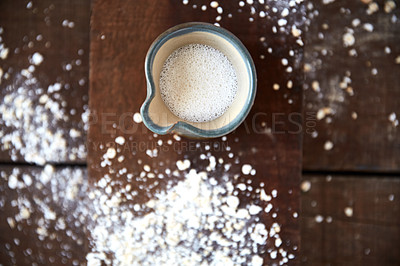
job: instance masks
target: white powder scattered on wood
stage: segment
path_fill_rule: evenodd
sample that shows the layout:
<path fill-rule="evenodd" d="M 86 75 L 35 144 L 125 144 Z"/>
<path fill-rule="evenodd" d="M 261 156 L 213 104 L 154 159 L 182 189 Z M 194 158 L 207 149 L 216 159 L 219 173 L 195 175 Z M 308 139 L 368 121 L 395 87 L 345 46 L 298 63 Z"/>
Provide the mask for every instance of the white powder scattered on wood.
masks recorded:
<path fill-rule="evenodd" d="M 102 261 L 108 265 L 199 265 L 207 262 L 211 265 L 231 265 L 235 264 L 262 265 L 262 258 L 257 255 L 263 249 L 269 236 L 279 238 L 278 232 L 269 231 L 264 224 L 255 222 L 254 216 L 250 216 L 247 210 L 239 207 L 240 199 L 232 195 L 234 187 L 230 182 L 218 185 L 211 185 L 205 172 L 198 173 L 193 169 L 187 174 L 185 179 L 170 189 L 156 194 L 153 198 L 143 205 L 138 205 L 137 211 L 141 210 L 147 212 L 142 216 L 134 216 L 131 210 L 120 203 L 120 199 L 114 196 L 105 200 L 100 191 L 94 191 L 93 203 L 98 217 L 90 231 L 92 235 L 92 251 L 87 255 L 88 265 L 100 265 Z M 253 215 L 257 214 L 261 209 L 258 205 L 247 206 Z"/>
<path fill-rule="evenodd" d="M 125 138 L 123 136 L 119 136 L 115 138 L 115 142 L 120 145 L 123 145 L 125 142 Z"/>
<path fill-rule="evenodd" d="M 40 65 L 43 61 L 43 56 L 39 53 L 37 52 L 33 54 L 30 60 L 30 63 L 36 65 Z"/>
<path fill-rule="evenodd" d="M 242 173 L 245 175 L 249 175 L 252 169 L 252 166 L 249 164 L 243 164 L 242 167 Z"/>
<path fill-rule="evenodd" d="M 73 147 L 67 144 L 69 137 L 75 138 L 82 133 L 82 125 L 76 124 L 76 128 L 70 131 L 66 128 L 55 126 L 58 124 L 64 124 L 71 119 L 62 105 L 63 98 L 56 99 L 45 93 L 41 90 L 32 88 L 36 83 L 36 79 L 29 74 L 29 78 L 18 75 L 15 83 L 6 89 L 7 93 L 0 104 L 0 122 L 4 125 L 0 130 L 2 149 L 10 151 L 11 159 L 16 160 L 21 154 L 25 161 L 43 165 L 47 162 L 55 162 L 72 160 L 86 157 L 86 149 L 84 145 Z M 49 89 L 54 86 L 50 85 Z"/>
<path fill-rule="evenodd" d="M 11 229 L 18 228 L 23 228 L 23 232 L 37 243 L 52 244 L 52 250 L 57 255 L 59 262 L 64 261 L 74 265 L 80 264 L 76 258 L 70 259 L 77 255 L 72 250 L 78 250 L 83 248 L 85 236 L 82 225 L 86 218 L 80 211 L 85 209 L 82 200 L 86 194 L 87 186 L 86 170 L 79 168 L 65 168 L 56 170 L 53 166 L 48 165 L 44 169 L 36 168 L 23 168 L 15 167 L 11 170 L 6 168 L 0 171 L 0 190 L 4 192 L 0 194 L 0 201 L 5 209 L 15 208 L 15 213 L 8 217 L 4 217 Z M 36 248 L 37 253 L 24 252 L 25 257 L 18 261 L 24 260 L 26 264 L 46 264 L 43 260 L 42 251 L 45 246 L 38 245 Z M 15 245 L 17 249 L 20 242 L 25 241 L 22 239 L 14 238 L 13 242 L 3 242 L 7 246 Z M 10 263 L 17 264 L 17 261 L 12 254 L 8 254 L 10 257 Z M 10 190 L 12 190 L 12 195 L 10 198 Z M 27 251 L 30 250 L 29 245 Z"/>
<path fill-rule="evenodd" d="M 310 191 L 311 187 L 311 182 L 307 180 L 303 181 L 301 184 L 301 188 L 302 192 L 306 192 Z"/>
<path fill-rule="evenodd" d="M 324 150 L 329 151 L 330 149 L 331 151 L 334 146 L 333 142 L 329 141 L 326 141 L 324 145 Z"/>
<path fill-rule="evenodd" d="M 133 119 L 135 123 L 141 123 L 142 122 L 142 118 L 140 114 L 141 113 L 136 113 L 133 115 Z"/>
<path fill-rule="evenodd" d="M 79 137 L 83 135 L 88 126 L 88 111 L 87 106 L 83 107 L 86 109 L 81 121 L 72 120 L 70 114 L 66 108 L 68 104 L 62 95 L 58 93 L 64 86 L 59 82 L 48 85 L 46 90 L 35 75 L 36 67 L 45 63 L 43 55 L 37 51 L 27 58 L 30 64 L 24 69 L 14 69 L 14 72 L 9 69 L 1 69 L 0 82 L 2 78 L 13 80 L 11 83 L 2 89 L 2 99 L 0 102 L 0 123 L 2 126 L 0 129 L 0 148 L 3 150 L 8 150 L 12 160 L 18 160 L 21 156 L 24 161 L 41 165 L 51 162 L 63 162 L 86 158 L 86 148 L 84 144 L 79 142 Z M 7 59 L 8 50 L 2 42 L 0 37 L 0 58 Z M 4 32 L 0 26 L 0 35 Z"/>
<path fill-rule="evenodd" d="M 322 223 L 324 219 L 325 218 L 321 215 L 316 215 L 315 217 L 315 221 L 318 223 Z"/>
<path fill-rule="evenodd" d="M 346 47 L 353 46 L 355 43 L 355 38 L 352 32 L 348 32 L 344 34 L 342 38 L 343 40 L 343 45 Z"/>
<path fill-rule="evenodd" d="M 346 207 L 344 210 L 345 215 L 348 217 L 352 217 L 353 215 L 353 208 L 351 207 Z"/>

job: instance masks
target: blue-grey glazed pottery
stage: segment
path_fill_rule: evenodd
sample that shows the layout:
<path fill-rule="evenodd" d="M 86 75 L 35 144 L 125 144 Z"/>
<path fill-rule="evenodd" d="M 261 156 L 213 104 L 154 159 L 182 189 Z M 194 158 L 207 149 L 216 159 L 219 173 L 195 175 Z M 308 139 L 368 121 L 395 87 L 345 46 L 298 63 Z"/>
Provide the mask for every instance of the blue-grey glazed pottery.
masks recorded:
<path fill-rule="evenodd" d="M 240 40 L 227 30 L 207 23 L 195 22 L 191 22 L 178 25 L 169 29 L 163 33 L 153 42 L 148 51 L 145 61 L 145 72 L 147 83 L 147 97 L 141 108 L 141 113 L 145 126 L 155 133 L 162 135 L 172 133 L 192 138 L 213 138 L 225 135 L 229 133 L 239 126 L 244 120 L 248 114 L 254 102 L 256 91 L 256 70 L 252 59 L 249 53 Z M 160 75 L 164 62 L 173 51 L 183 46 L 196 43 L 208 45 L 217 49 L 227 56 L 235 69 L 238 80 L 238 90 L 235 98 L 232 104 L 224 114 L 214 120 L 207 122 L 193 122 L 185 121 L 174 115 L 168 108 L 162 100 L 159 87 L 159 81 Z"/>

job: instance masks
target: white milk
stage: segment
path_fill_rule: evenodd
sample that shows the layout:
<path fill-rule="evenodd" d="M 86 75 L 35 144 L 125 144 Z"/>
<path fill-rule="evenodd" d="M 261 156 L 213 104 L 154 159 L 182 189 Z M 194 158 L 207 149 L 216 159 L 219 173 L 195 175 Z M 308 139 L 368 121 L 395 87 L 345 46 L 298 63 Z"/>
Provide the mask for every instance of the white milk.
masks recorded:
<path fill-rule="evenodd" d="M 164 64 L 160 74 L 160 92 L 163 100 L 172 113 L 184 120 L 194 122 L 205 122 L 213 120 L 221 116 L 229 107 L 232 103 L 238 90 L 238 85 L 237 76 L 234 67 L 226 56 L 218 50 L 210 46 L 199 44 L 190 44 L 179 48 L 172 53 L 167 59 Z"/>

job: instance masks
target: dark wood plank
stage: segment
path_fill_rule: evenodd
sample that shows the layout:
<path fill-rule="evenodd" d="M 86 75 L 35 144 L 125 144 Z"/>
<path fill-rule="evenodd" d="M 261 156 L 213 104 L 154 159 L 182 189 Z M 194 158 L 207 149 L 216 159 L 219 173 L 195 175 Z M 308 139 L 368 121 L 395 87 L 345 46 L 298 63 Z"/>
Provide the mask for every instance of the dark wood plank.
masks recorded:
<path fill-rule="evenodd" d="M 2 110 L 0 116 L 0 161 L 5 162 L 17 161 L 42 164 L 46 162 L 77 162 L 81 163 L 86 161 L 86 126 L 81 117 L 87 109 L 88 97 L 89 20 L 90 12 L 90 0 L 80 1 L 6 1 L 0 2 L 1 51 L 4 58 L 0 59 L 0 106 Z"/>
<path fill-rule="evenodd" d="M 88 135 L 89 148 L 88 161 L 90 182 L 101 191 L 100 185 L 112 182 L 110 186 L 111 195 L 126 194 L 123 189 L 128 183 L 136 197 L 132 199 L 123 197 L 118 207 L 133 206 L 137 203 L 143 205 L 162 191 L 168 192 L 177 182 L 186 178 L 187 170 L 177 171 L 177 161 L 187 159 L 195 171 L 206 171 L 209 177 L 215 177 L 219 187 L 231 182 L 237 191 L 237 183 L 250 182 L 253 190 L 238 193 L 242 207 L 252 203 L 265 207 L 269 204 L 260 200 L 257 192 L 263 181 L 267 194 L 276 189 L 278 196 L 272 199 L 273 208 L 270 213 L 264 213 L 257 218 L 269 229 L 275 221 L 281 228 L 279 235 L 283 242 L 281 249 L 288 252 L 283 256 L 277 249 L 272 238 L 256 252 L 263 257 L 266 264 L 282 261 L 290 254 L 298 257 L 299 241 L 299 225 L 297 217 L 299 209 L 299 183 L 301 160 L 299 125 L 301 108 L 301 73 L 302 47 L 291 34 L 291 27 L 295 24 L 302 30 L 303 6 L 297 4 L 291 9 L 286 2 L 282 4 L 267 0 L 270 10 L 258 3 L 241 7 L 230 1 L 218 1 L 223 10 L 222 19 L 219 23 L 239 37 L 249 50 L 255 61 L 258 77 L 258 90 L 255 104 L 246 122 L 233 133 L 224 138 L 202 141 L 184 139 L 178 140 L 171 136 L 158 136 L 151 133 L 140 123 L 135 123 L 132 117 L 139 109 L 145 98 L 146 90 L 143 67 L 145 55 L 152 41 L 161 33 L 170 27 L 188 21 L 203 21 L 213 23 L 218 15 L 217 10 L 210 7 L 209 1 L 191 1 L 187 6 L 178 1 L 149 2 L 145 1 L 95 1 L 93 5 L 91 32 L 90 108 L 96 118 L 97 123 L 91 123 Z M 290 11 L 281 33 L 277 24 L 285 7 Z M 247 163 L 257 171 L 254 177 L 242 174 L 241 167 Z M 147 178 L 144 165 L 148 165 L 156 177 Z M 109 149 L 117 153 L 109 161 L 106 154 Z M 267 17 L 261 19 L 258 15 L 259 11 L 267 12 Z M 129 210 L 136 216 L 144 215 L 142 210 L 136 211 Z M 207 168 L 213 157 L 217 162 L 214 167 Z M 123 136 L 124 142 L 117 144 L 115 139 Z M 288 59 L 288 66 L 282 65 L 282 58 Z M 109 226 L 104 229 L 109 234 L 114 233 Z M 280 90 L 273 90 L 274 84 L 280 84 Z M 231 249 L 232 253 L 237 254 L 241 249 Z M 273 33 L 273 26 L 277 27 L 277 33 Z M 203 4 L 208 10 L 201 11 Z M 251 14 L 252 7 L 257 14 Z M 163 180 L 157 176 L 163 173 Z M 153 149 L 158 151 L 154 156 Z M 94 239 L 91 245 L 96 246 Z M 225 169 L 227 163 L 231 167 Z M 140 178 L 142 171 L 145 176 Z M 217 244 L 216 249 L 222 250 Z"/>
<path fill-rule="evenodd" d="M 381 177 L 365 176 L 361 177 L 347 176 L 321 176 L 305 175 L 301 186 L 303 190 L 301 199 L 302 209 L 301 215 L 302 241 L 302 262 L 306 265 L 341 265 L 345 264 L 352 265 L 398 265 L 400 261 L 399 249 L 400 245 L 400 179 L 391 177 Z"/>
<path fill-rule="evenodd" d="M 398 1 L 381 1 L 326 1 L 331 3 L 325 5 L 322 1 L 310 1 L 314 7 L 307 11 L 311 18 L 309 29 L 306 34 L 307 44 L 305 48 L 305 69 L 306 79 L 305 84 L 304 133 L 304 156 L 303 169 L 393 172 L 400 170 L 400 133 L 398 123 L 400 112 L 400 46 L 400 10 Z M 344 36 L 355 39 L 354 44 L 346 46 L 343 40 Z"/>
<path fill-rule="evenodd" d="M 87 172 L 85 167 L 53 167 L 48 165 L 44 168 L 27 166 L 0 166 L 0 264 L 5 265 L 84 265 L 87 251 L 87 237 L 85 233 L 84 217 L 79 211 L 83 209 L 81 203 L 86 198 L 87 182 Z"/>

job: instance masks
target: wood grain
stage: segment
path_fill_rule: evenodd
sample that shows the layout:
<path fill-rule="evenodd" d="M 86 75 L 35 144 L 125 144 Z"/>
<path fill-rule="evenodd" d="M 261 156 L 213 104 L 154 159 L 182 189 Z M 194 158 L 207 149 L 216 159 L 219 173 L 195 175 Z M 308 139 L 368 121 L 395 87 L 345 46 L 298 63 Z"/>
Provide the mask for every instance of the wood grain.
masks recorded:
<path fill-rule="evenodd" d="M 400 181 L 399 177 L 349 176 L 336 175 L 332 176 L 325 176 L 305 175 L 303 179 L 303 188 L 307 184 L 311 185 L 310 190 L 302 192 L 301 202 L 302 208 L 301 228 L 302 232 L 302 264 L 307 265 L 398 265 L 400 261 L 399 249 L 400 233 Z M 352 216 L 348 209 L 346 214 L 346 207 L 352 209 Z"/>
<path fill-rule="evenodd" d="M 237 4 L 229 1 L 221 1 L 224 11 L 220 24 L 238 36 L 248 49 L 255 61 L 258 77 L 258 89 L 255 104 L 246 122 L 233 133 L 227 136 L 227 140 L 217 139 L 199 141 L 184 139 L 177 141 L 171 136 L 157 136 L 150 132 L 141 124 L 133 123 L 132 117 L 139 109 L 146 96 L 146 87 L 143 66 L 147 50 L 154 39 L 165 30 L 177 24 L 189 21 L 215 22 L 216 10 L 209 7 L 209 2 L 192 1 L 186 6 L 178 1 L 149 2 L 145 1 L 94 1 L 91 24 L 90 95 L 90 108 L 96 118 L 97 123 L 92 123 L 88 135 L 89 154 L 88 161 L 90 182 L 94 182 L 107 174 L 122 188 L 130 181 L 117 173 L 123 169 L 137 177 L 146 163 L 157 173 L 164 173 L 166 169 L 176 170 L 176 161 L 182 159 L 190 159 L 191 167 L 199 171 L 207 169 L 208 162 L 200 159 L 200 154 L 210 154 L 233 166 L 226 172 L 222 163 L 208 173 L 222 183 L 224 175 L 235 183 L 246 181 L 246 177 L 241 175 L 241 164 L 250 163 L 257 172 L 250 184 L 256 188 L 261 182 L 265 182 L 268 190 L 277 189 L 279 195 L 274 201 L 278 215 L 276 219 L 266 214 L 260 217 L 268 227 L 275 221 L 282 225 L 281 236 L 287 248 L 296 255 L 299 242 L 299 222 L 292 214 L 299 211 L 299 185 L 301 156 L 299 127 L 301 107 L 301 69 L 302 47 L 298 45 L 290 34 L 273 34 L 271 23 L 276 24 L 277 17 L 249 22 L 250 7 L 243 7 L 239 12 Z M 179 172 L 178 176 L 167 175 L 165 180 L 149 179 L 145 182 L 131 181 L 131 185 L 139 192 L 139 202 L 146 202 L 158 191 L 164 190 L 167 182 L 176 182 L 184 178 L 185 172 Z M 102 158 L 108 147 L 116 147 L 117 157 L 123 155 L 125 160 L 120 163 L 115 160 L 109 166 L 101 167 Z M 290 49 L 296 54 L 293 58 L 288 58 L 293 68 L 293 73 L 287 73 L 281 63 L 282 56 L 287 57 Z M 293 83 L 293 88 L 276 91 L 272 89 L 274 83 L 279 83 L 283 87 L 290 78 Z M 255 197 L 254 192 L 240 195 L 241 201 L 245 203 Z M 266 44 L 259 41 L 262 36 L 267 37 L 268 45 L 274 48 L 274 53 L 268 54 Z M 117 136 L 123 136 L 127 142 L 119 147 L 114 141 Z M 145 152 L 154 148 L 158 149 L 157 158 L 151 158 Z M 298 14 L 288 19 L 297 20 L 301 15 L 302 6 Z M 273 263 L 266 252 L 265 263 Z M 202 5 L 207 5 L 208 9 L 204 11 L 199 10 Z M 156 146 L 159 140 L 164 141 L 162 147 Z M 237 174 L 241 176 L 236 181 L 232 178 Z M 234 159 L 228 156 L 229 152 L 234 153 Z M 266 249 L 274 244 L 268 242 Z M 172 144 L 166 146 L 168 139 Z M 260 58 L 261 53 L 266 59 Z M 233 16 L 228 18 L 230 12 Z"/>
<path fill-rule="evenodd" d="M 392 11 L 388 6 L 389 1 L 375 1 L 369 6 L 366 1 L 337 1 L 324 5 L 322 1 L 310 1 L 314 7 L 307 12 L 310 18 L 310 26 L 306 34 L 305 59 L 306 69 L 304 115 L 304 152 L 303 168 L 309 170 L 398 172 L 400 168 L 400 130 L 396 124 L 400 113 L 400 65 L 396 61 L 400 54 L 400 19 L 400 9 L 398 4 Z M 355 39 L 354 45 L 344 46 L 343 36 L 349 32 Z M 320 120 L 316 118 L 319 110 L 330 107 L 330 113 Z M 332 150 L 325 150 L 324 145 L 329 140 L 333 145 Z M 391 122 L 389 118 L 393 112 L 398 118 Z M 349 84 L 341 84 L 347 76 Z M 368 10 L 375 10 L 376 6 L 379 10 L 370 14 Z"/>
<path fill-rule="evenodd" d="M 0 264 L 7 265 L 84 265 L 87 252 L 87 238 L 82 218 L 77 210 L 80 203 L 85 198 L 87 186 L 87 172 L 85 167 L 64 167 L 50 168 L 54 170 L 50 174 L 50 180 L 42 177 L 46 172 L 42 167 L 24 166 L 10 166 L 1 165 L 0 170 L 0 200 L 1 204 L 0 213 Z M 18 182 L 18 186 L 14 187 L 11 180 L 15 177 Z"/>
<path fill-rule="evenodd" d="M 81 163 L 86 162 L 86 130 L 81 116 L 87 108 L 88 100 L 89 19 L 90 15 L 90 0 L 80 1 L 11 1 L 0 1 L 0 26 L 3 30 L 1 36 L 2 42 L 9 50 L 7 58 L 0 60 L 0 67 L 3 73 L 0 84 L 0 99 L 3 104 L 5 95 L 16 91 L 22 86 L 31 96 L 33 109 L 40 105 L 37 99 L 43 94 L 47 94 L 63 108 L 69 120 L 56 123 L 55 119 L 49 122 L 48 128 L 51 132 L 60 131 L 68 144 L 65 150 L 65 158 L 55 159 L 56 163 L 70 162 Z M 7 162 L 15 161 L 22 162 L 26 161 L 24 156 L 20 152 L 20 148 L 13 146 L 7 149 L 3 142 L 0 151 L 0 162 Z M 35 125 L 29 129 L 7 124 L 0 118 L 2 131 L 6 134 L 13 132 L 22 136 L 38 129 Z M 32 75 L 37 80 L 31 84 L 27 84 L 20 73 L 31 65 L 34 65 L 35 69 Z M 36 51 L 43 56 L 43 62 L 37 66 L 28 61 Z M 57 93 L 47 93 L 47 88 L 54 83 L 60 83 L 62 87 Z M 69 129 L 75 129 L 81 133 L 79 137 L 70 137 Z M 83 151 L 80 156 L 67 156 L 79 149 Z M 45 146 L 42 141 L 35 149 L 43 150 Z M 46 133 L 40 132 L 35 132 L 39 138 Z M 44 92 L 38 93 L 39 88 L 43 88 Z M 71 64 L 71 70 L 67 69 L 67 64 Z M 49 120 L 53 119 L 48 111 Z M 41 115 L 36 112 L 37 118 Z M 26 142 L 21 144 L 26 147 Z M 32 114 L 31 120 L 35 119 Z"/>

